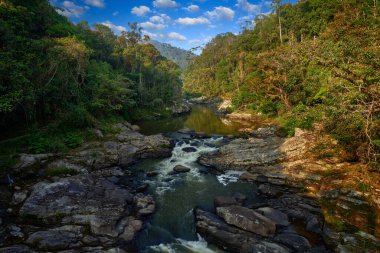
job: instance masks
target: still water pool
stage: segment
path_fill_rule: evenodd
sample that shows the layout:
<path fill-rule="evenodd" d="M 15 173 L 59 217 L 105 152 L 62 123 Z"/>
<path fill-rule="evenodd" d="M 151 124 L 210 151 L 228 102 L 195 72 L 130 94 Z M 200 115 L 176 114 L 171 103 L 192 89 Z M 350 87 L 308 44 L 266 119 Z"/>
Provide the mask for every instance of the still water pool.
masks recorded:
<path fill-rule="evenodd" d="M 137 123 L 140 127 L 142 133 L 147 135 L 161 133 L 167 133 L 174 132 L 181 129 L 185 128 L 189 128 L 198 132 L 203 132 L 207 134 L 233 135 L 240 134 L 238 130 L 245 126 L 241 123 L 233 122 L 225 119 L 221 117 L 216 112 L 215 108 L 211 107 L 201 106 L 194 106 L 190 114 L 178 117 L 153 120 L 138 122 Z"/>

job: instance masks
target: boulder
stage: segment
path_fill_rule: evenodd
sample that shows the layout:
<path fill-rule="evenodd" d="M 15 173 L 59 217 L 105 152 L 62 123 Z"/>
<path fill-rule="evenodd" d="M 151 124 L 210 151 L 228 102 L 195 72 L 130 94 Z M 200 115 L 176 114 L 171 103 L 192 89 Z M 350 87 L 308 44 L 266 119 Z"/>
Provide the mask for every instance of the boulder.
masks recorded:
<path fill-rule="evenodd" d="M 214 200 L 214 204 L 215 208 L 220 207 L 233 206 L 240 205 L 240 203 L 234 198 L 233 197 L 217 196 Z"/>
<path fill-rule="evenodd" d="M 27 197 L 28 191 L 24 190 L 26 191 L 17 191 L 13 194 L 12 199 L 10 204 L 13 205 L 18 205 L 22 203 Z"/>
<path fill-rule="evenodd" d="M 176 165 L 173 169 L 174 172 L 179 173 L 186 173 L 190 171 L 191 169 L 185 166 L 181 165 Z"/>
<path fill-rule="evenodd" d="M 195 152 L 198 150 L 196 148 L 192 147 L 184 147 L 186 148 L 182 148 L 182 152 L 183 151 L 188 153 Z"/>
<path fill-rule="evenodd" d="M 228 109 L 232 108 L 232 100 L 228 99 L 224 100 L 223 101 L 218 107 L 218 110 L 222 112 L 226 112 Z"/>
<path fill-rule="evenodd" d="M 71 177 L 63 178 L 53 183 L 47 182 L 41 182 L 33 186 L 33 191 L 29 197 L 24 203 L 20 210 L 21 217 L 34 217 L 47 224 L 54 224 L 61 221 L 64 224 L 89 225 L 92 233 L 96 235 L 115 237 L 120 233 L 123 228 L 116 229 L 119 221 L 124 217 L 129 214 L 129 210 L 133 205 L 133 196 L 125 189 L 123 189 L 104 178 L 100 178 L 92 175 L 79 175 Z M 147 207 L 144 206 L 134 206 L 138 212 Z M 144 198 L 141 193 L 140 198 Z"/>
<path fill-rule="evenodd" d="M 50 158 L 54 157 L 54 154 L 20 154 L 19 160 L 17 164 L 16 164 L 14 168 L 18 170 L 23 170 L 23 169 L 32 167 L 38 164 L 42 164 L 44 163 Z"/>
<path fill-rule="evenodd" d="M 196 218 L 196 227 L 197 231 L 206 241 L 215 245 L 227 252 L 236 253 L 257 253 L 262 252 L 275 253 L 286 253 L 291 252 L 284 246 L 264 238 L 256 234 L 240 229 L 237 227 L 226 224 L 220 217 L 212 213 L 204 211 L 198 208 L 197 207 L 194 211 Z"/>
<path fill-rule="evenodd" d="M 238 202 L 242 204 L 247 200 L 247 196 L 239 192 L 235 192 L 237 193 L 234 193 L 232 197 Z"/>
<path fill-rule="evenodd" d="M 278 226 L 286 226 L 290 225 L 287 214 L 284 213 L 278 210 L 268 207 L 262 207 L 255 210 L 255 211 L 261 214 L 271 220 Z"/>
<path fill-rule="evenodd" d="M 280 193 L 279 191 L 274 188 L 274 187 L 269 184 L 261 184 L 258 188 L 258 192 L 261 194 L 265 195 L 269 197 L 275 197 L 279 195 Z"/>
<path fill-rule="evenodd" d="M 159 173 L 156 171 L 150 171 L 146 173 L 146 176 L 149 177 L 154 177 L 158 175 Z"/>
<path fill-rule="evenodd" d="M 308 240 L 305 238 L 301 236 L 294 233 L 283 233 L 274 237 L 274 239 L 275 241 L 283 244 L 288 246 L 289 247 L 293 248 L 296 252 L 306 252 L 310 250 L 311 248 L 311 246 Z"/>
<path fill-rule="evenodd" d="M 0 248 L 0 253 L 37 253 L 28 247 L 24 245 L 16 245 L 8 247 Z"/>
<path fill-rule="evenodd" d="M 148 195 L 143 195 L 142 193 L 138 193 L 134 198 L 135 207 L 139 210 L 137 211 L 138 217 L 150 215 L 150 214 L 154 213 L 156 206 L 155 207 L 155 202 L 152 196 Z"/>
<path fill-rule="evenodd" d="M 225 222 L 240 228 L 246 231 L 252 232 L 266 237 L 273 236 L 276 230 L 276 226 L 274 222 L 260 214 L 250 209 L 244 207 L 238 206 L 231 206 L 227 207 L 217 207 L 217 214 L 224 219 Z"/>
<path fill-rule="evenodd" d="M 80 242 L 82 235 L 83 228 L 80 226 L 65 226 L 57 228 L 44 231 L 40 231 L 32 233 L 28 238 L 26 242 L 27 244 L 32 245 L 37 248 L 43 250 L 62 250 L 66 249 L 77 248 L 81 246 L 81 242 Z"/>

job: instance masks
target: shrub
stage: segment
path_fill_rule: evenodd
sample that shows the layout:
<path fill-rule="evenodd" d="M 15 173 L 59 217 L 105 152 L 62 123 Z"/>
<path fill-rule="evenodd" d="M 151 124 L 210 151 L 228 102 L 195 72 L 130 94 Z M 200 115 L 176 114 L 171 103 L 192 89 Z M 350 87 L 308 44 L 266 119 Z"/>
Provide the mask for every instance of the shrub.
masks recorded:
<path fill-rule="evenodd" d="M 83 142 L 83 141 L 82 137 L 78 134 L 73 133 L 69 133 L 64 135 L 63 140 L 65 144 L 68 148 L 75 148 L 80 146 Z"/>
<path fill-rule="evenodd" d="M 259 106 L 258 111 L 264 114 L 266 114 L 270 116 L 274 116 L 277 115 L 278 111 L 278 106 L 276 102 L 268 100 L 270 101 L 265 101 Z"/>

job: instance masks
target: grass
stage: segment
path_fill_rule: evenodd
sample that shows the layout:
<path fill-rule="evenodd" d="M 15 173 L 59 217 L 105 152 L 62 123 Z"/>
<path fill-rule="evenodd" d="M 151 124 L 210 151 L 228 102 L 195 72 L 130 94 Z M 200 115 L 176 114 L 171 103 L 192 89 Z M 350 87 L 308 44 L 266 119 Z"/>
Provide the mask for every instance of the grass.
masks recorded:
<path fill-rule="evenodd" d="M 50 177 L 66 175 L 76 175 L 79 173 L 76 170 L 68 168 L 53 168 L 46 170 L 45 175 L 46 176 Z"/>

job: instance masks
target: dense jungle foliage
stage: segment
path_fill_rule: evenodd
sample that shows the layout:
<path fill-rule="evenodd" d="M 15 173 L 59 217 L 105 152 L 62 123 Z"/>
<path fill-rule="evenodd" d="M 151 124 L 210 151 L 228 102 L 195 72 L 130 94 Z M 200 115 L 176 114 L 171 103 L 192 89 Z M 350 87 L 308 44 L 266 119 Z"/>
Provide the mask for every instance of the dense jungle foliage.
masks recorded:
<path fill-rule="evenodd" d="M 311 128 L 316 121 L 322 123 L 326 132 L 331 134 L 346 147 L 350 154 L 348 159 L 365 161 L 379 169 L 380 129 L 380 9 L 376 0 L 302 0 L 295 4 L 281 4 L 281 1 L 273 1 L 273 11 L 268 15 L 258 15 L 252 24 L 247 24 L 239 35 L 228 33 L 217 36 L 205 47 L 201 56 L 193 60 L 184 75 L 184 86 L 187 92 L 201 94 L 210 97 L 220 96 L 226 99 L 232 99 L 233 109 L 250 110 L 274 118 L 280 122 L 289 135 L 294 134 L 294 127 Z"/>
<path fill-rule="evenodd" d="M 127 115 L 133 108 L 148 106 L 160 106 L 165 102 L 173 101 L 179 96 L 181 83 L 179 76 L 180 71 L 177 65 L 163 57 L 150 43 L 145 43 L 149 38 L 145 37 L 136 23 L 130 24 L 129 31 L 123 32 L 118 37 L 106 26 L 97 23 L 91 27 L 85 21 L 75 24 L 57 13 L 47 0 L 0 0 L 0 129 L 14 128 L 15 126 L 32 125 L 37 122 L 58 121 L 68 127 L 84 127 L 92 124 L 105 115 Z"/>

